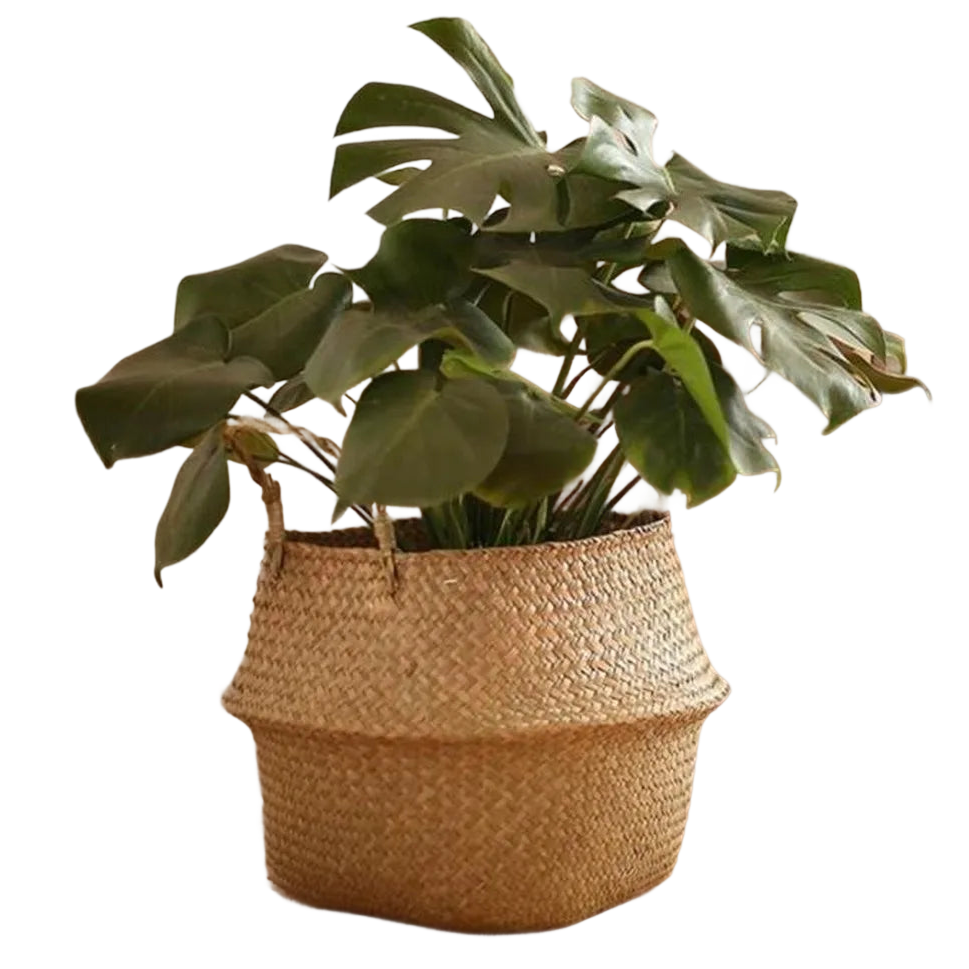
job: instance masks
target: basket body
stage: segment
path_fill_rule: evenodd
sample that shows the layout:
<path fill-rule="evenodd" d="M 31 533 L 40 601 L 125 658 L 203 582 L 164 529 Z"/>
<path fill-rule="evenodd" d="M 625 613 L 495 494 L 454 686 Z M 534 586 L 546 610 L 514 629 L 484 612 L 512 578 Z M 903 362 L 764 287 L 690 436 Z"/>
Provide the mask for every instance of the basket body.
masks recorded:
<path fill-rule="evenodd" d="M 222 703 L 253 729 L 263 795 L 267 866 L 270 879 L 284 893 L 308 904 L 464 931 L 527 931 L 570 924 L 642 893 L 670 875 L 683 839 L 700 725 L 730 690 L 709 663 L 698 638 L 666 515 L 653 514 L 645 524 L 576 542 L 465 551 L 418 551 L 397 553 L 398 585 L 391 595 L 383 557 L 362 529 L 309 535 L 287 532 L 281 573 L 260 574 L 246 655 Z"/>

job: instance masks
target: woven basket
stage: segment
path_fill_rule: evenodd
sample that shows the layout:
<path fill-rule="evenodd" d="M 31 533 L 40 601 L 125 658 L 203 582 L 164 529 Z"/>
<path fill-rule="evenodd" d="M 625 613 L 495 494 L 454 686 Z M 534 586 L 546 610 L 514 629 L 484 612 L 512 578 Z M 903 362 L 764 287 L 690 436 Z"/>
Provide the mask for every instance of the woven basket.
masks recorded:
<path fill-rule="evenodd" d="M 255 738 L 263 798 L 268 875 L 283 894 L 312 905 L 463 931 L 502 932 L 548 929 L 572 923 L 645 892 L 671 874 L 685 829 L 700 725 L 730 691 L 714 670 L 700 644 L 666 514 L 647 513 L 637 526 L 574 542 L 463 551 L 421 550 L 396 552 L 397 587 L 388 587 L 385 555 L 365 528 L 317 534 L 286 532 L 279 572 L 262 563 L 246 656 L 222 700 L 228 711 L 249 725 Z M 420 548 L 419 527 L 407 521 L 397 526 L 402 548 Z"/>

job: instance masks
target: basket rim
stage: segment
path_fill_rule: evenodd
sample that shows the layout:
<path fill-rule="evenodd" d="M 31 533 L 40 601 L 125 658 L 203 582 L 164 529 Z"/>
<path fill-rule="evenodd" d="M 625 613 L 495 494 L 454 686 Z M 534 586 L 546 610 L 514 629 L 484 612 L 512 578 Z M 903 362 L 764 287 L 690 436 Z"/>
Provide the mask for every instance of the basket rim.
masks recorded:
<path fill-rule="evenodd" d="M 658 534 L 670 528 L 670 512 L 665 510 L 645 509 L 631 514 L 615 514 L 606 519 L 606 529 L 586 538 L 549 541 L 524 545 L 492 546 L 457 549 L 432 548 L 412 550 L 396 549 L 394 553 L 395 560 L 472 559 L 530 557 L 584 551 L 601 550 Z M 384 553 L 378 548 L 372 529 L 366 525 L 349 528 L 307 532 L 287 529 L 284 533 L 283 543 L 286 548 L 299 548 L 319 554 L 328 554 L 365 560 L 382 557 Z M 416 517 L 395 520 L 394 525 L 409 527 L 420 526 L 421 519 Z M 630 520 L 637 522 L 626 527 L 621 523 Z M 361 538 L 367 539 L 368 545 L 358 544 Z"/>

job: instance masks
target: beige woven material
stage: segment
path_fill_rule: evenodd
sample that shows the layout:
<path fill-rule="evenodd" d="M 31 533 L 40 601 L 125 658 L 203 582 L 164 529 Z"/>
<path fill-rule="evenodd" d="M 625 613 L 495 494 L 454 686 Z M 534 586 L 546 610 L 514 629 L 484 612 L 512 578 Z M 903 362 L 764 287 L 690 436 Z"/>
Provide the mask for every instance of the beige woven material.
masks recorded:
<path fill-rule="evenodd" d="M 576 542 L 465 551 L 397 551 L 397 591 L 388 586 L 385 558 L 364 528 L 311 535 L 287 531 L 281 572 L 262 568 L 246 655 L 222 701 L 230 712 L 250 725 L 255 738 L 263 793 L 268 876 L 285 893 L 309 904 L 466 931 L 525 931 L 567 925 L 644 892 L 671 874 L 684 833 L 700 725 L 730 689 L 712 668 L 699 641 L 666 515 L 650 513 L 640 525 Z M 401 548 L 414 547 L 419 533 L 411 522 L 398 527 Z"/>

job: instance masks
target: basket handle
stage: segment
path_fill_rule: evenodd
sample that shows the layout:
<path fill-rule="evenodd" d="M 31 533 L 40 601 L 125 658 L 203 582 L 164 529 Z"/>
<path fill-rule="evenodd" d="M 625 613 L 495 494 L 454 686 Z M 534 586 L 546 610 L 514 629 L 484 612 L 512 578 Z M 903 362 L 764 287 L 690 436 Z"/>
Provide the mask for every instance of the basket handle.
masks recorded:
<path fill-rule="evenodd" d="M 282 485 L 267 465 L 255 459 L 237 439 L 240 433 L 258 422 L 260 431 L 273 430 L 266 427 L 261 415 L 254 421 L 248 416 L 226 423 L 223 428 L 223 439 L 242 464 L 253 483 L 259 490 L 259 496 L 266 514 L 266 527 L 262 537 L 263 557 L 274 578 L 278 578 L 282 569 L 287 527 Z M 389 594 L 393 597 L 397 591 L 397 566 L 395 555 L 398 549 L 394 525 L 394 517 L 386 505 L 370 505 L 373 516 L 373 529 L 377 539 L 377 545 L 383 555 Z M 276 429 L 284 435 L 293 433 L 288 427 Z"/>

